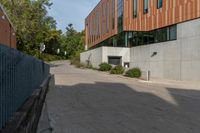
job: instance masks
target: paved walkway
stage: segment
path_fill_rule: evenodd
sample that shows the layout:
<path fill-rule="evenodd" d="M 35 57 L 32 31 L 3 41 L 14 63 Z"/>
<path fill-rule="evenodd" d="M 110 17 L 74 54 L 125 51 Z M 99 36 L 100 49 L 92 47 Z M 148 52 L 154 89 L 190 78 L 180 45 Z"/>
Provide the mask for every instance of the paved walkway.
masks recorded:
<path fill-rule="evenodd" d="M 46 133 L 50 132 L 57 133 L 200 133 L 200 89 L 196 88 L 197 87 L 192 88 L 185 85 L 173 87 L 169 84 L 165 85 L 160 84 L 158 85 L 139 82 L 133 79 L 116 76 L 103 73 L 91 70 L 87 70 L 77 69 L 69 65 L 69 61 L 59 61 L 52 64 L 51 72 L 55 75 L 55 80 L 52 79 L 49 92 L 47 96 L 46 102 L 39 125 L 38 133 Z"/>

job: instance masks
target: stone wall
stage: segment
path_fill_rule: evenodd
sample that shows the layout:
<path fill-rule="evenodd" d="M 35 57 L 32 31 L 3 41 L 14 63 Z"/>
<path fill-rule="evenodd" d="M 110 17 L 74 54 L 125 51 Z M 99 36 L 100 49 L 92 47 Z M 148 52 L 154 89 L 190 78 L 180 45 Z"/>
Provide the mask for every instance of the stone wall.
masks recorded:
<path fill-rule="evenodd" d="M 46 96 L 46 94 L 48 90 L 49 81 L 51 77 L 50 74 L 44 81 L 40 87 L 40 88 L 35 90 L 33 94 L 29 97 L 22 107 L 17 111 L 12 119 L 7 123 L 5 128 L 0 131 L 0 133 L 36 133 L 38 123 L 41 113 Z"/>

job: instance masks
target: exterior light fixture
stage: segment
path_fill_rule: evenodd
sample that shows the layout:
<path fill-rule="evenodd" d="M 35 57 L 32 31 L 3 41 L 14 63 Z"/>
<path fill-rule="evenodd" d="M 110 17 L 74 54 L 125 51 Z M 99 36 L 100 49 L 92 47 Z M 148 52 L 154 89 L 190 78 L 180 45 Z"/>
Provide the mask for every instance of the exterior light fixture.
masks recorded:
<path fill-rule="evenodd" d="M 152 52 L 154 53 L 150 56 L 153 57 L 158 54 L 156 53 L 158 52 Z"/>

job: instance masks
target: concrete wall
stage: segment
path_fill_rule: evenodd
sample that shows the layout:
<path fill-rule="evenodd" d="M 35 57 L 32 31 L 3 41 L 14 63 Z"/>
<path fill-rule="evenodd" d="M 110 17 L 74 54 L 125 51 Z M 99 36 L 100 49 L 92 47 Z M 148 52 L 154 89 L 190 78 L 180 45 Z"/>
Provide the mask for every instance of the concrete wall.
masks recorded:
<path fill-rule="evenodd" d="M 130 62 L 130 48 L 113 47 L 103 47 L 103 60 L 102 58 L 103 62 L 108 62 L 108 56 L 121 56 L 122 58 L 122 62 L 121 66 L 122 64 L 123 66 L 124 62 Z"/>
<path fill-rule="evenodd" d="M 81 54 L 80 58 L 82 63 L 87 63 L 87 60 L 91 60 L 90 61 L 93 66 L 94 67 L 98 68 L 100 63 L 104 62 L 108 62 L 108 56 L 122 56 L 122 64 L 123 66 L 124 62 L 130 62 L 130 48 L 126 48 L 110 47 L 102 47 L 98 48 L 91 50 L 81 53 Z"/>
<path fill-rule="evenodd" d="M 100 64 L 102 63 L 102 47 L 98 48 L 92 50 L 89 50 L 85 52 L 81 53 L 80 58 L 81 63 L 87 64 L 88 59 L 92 65 L 92 66 L 97 68 L 99 65 Z"/>
<path fill-rule="evenodd" d="M 176 41 L 172 41 L 161 43 L 153 44 L 142 46 L 135 47 L 131 48 L 130 52 L 131 58 L 130 56 L 131 62 L 131 67 L 138 67 L 142 69 L 142 71 L 146 71 L 150 70 L 151 72 L 151 77 L 154 78 L 168 79 L 177 80 L 183 80 L 200 81 L 200 70 L 199 72 L 200 64 L 200 19 L 195 19 L 197 20 L 194 20 L 183 23 L 177 25 L 177 39 Z M 156 55 L 152 57 L 150 56 L 154 53 L 152 52 L 157 52 L 157 55 Z"/>

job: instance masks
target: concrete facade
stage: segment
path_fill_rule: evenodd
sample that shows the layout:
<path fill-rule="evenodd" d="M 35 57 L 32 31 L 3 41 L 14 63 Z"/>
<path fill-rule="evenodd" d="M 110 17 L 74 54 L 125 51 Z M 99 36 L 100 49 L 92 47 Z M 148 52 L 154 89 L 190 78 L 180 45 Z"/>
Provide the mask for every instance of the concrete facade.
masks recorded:
<path fill-rule="evenodd" d="M 121 66 L 122 64 L 123 66 L 124 62 L 130 62 L 130 48 L 126 48 L 112 47 L 102 47 L 98 48 L 84 52 L 85 53 L 81 53 L 81 62 L 83 63 L 87 63 L 88 59 L 94 68 L 95 67 L 98 68 L 100 63 L 104 62 L 108 62 L 108 57 L 111 56 L 118 56 L 122 57 L 122 62 Z"/>
<path fill-rule="evenodd" d="M 176 80 L 199 81 L 200 79 L 200 70 L 199 72 L 200 64 L 200 19 L 195 19 L 197 20 L 194 20 L 183 23 L 177 25 L 177 40 L 175 41 L 164 42 L 162 43 L 151 44 L 143 46 L 132 47 L 130 51 L 131 55 L 130 60 L 131 58 L 131 67 L 137 67 L 141 68 L 142 71 L 148 71 L 148 69 L 151 73 L 151 77 L 154 78 L 169 79 Z M 152 56 L 155 51 L 158 55 Z"/>
<path fill-rule="evenodd" d="M 94 67 L 98 67 L 99 64 L 103 62 L 108 62 L 108 56 L 122 56 L 122 66 L 124 62 L 130 62 L 130 67 L 138 67 L 144 72 L 150 71 L 151 75 L 151 78 L 168 79 L 174 80 L 191 81 L 200 81 L 200 70 L 199 72 L 200 64 L 200 19 L 194 20 L 178 24 L 177 27 L 177 40 L 160 43 L 151 44 L 147 45 L 143 45 L 130 48 L 106 47 L 102 47 L 87 51 L 81 54 L 81 63 L 85 63 L 88 59 L 90 55 L 90 62 Z M 158 53 L 154 56 L 153 53 Z"/>
<path fill-rule="evenodd" d="M 103 62 L 102 57 L 102 49 L 104 48 L 101 47 L 99 48 L 98 48 L 91 50 L 81 53 L 80 57 L 81 63 L 87 64 L 89 60 L 90 62 L 91 63 L 93 67 L 98 67 L 100 63 L 102 63 Z"/>

